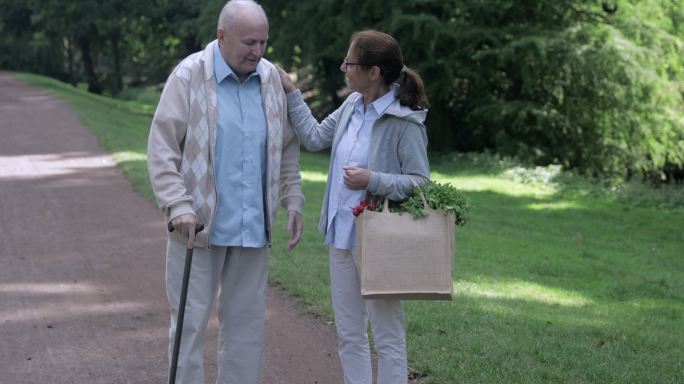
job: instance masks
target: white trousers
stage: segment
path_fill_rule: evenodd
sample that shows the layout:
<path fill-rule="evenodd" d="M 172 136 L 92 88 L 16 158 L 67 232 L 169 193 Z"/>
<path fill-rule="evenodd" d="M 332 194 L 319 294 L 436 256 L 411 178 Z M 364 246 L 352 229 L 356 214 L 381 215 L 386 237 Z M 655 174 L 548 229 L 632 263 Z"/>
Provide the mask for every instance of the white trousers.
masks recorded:
<path fill-rule="evenodd" d="M 258 384 L 259 380 L 267 291 L 268 258 L 266 248 L 216 247 L 209 249 L 195 248 L 193 256 L 177 369 L 176 384 L 204 384 L 203 358 L 205 332 L 213 303 L 216 297 L 219 326 L 218 355 L 218 384 Z M 170 239 L 167 242 L 166 269 L 166 279 L 167 295 L 171 311 L 171 325 L 169 331 L 169 361 L 171 361 L 186 252 L 186 246 Z"/>
<path fill-rule="evenodd" d="M 332 301 L 338 339 L 338 351 L 346 384 L 372 384 L 372 373 L 368 334 L 368 322 L 370 317 L 371 329 L 378 358 L 377 384 L 405 384 L 408 380 L 405 333 L 405 322 L 401 300 L 391 300 L 365 299 L 361 296 L 358 270 L 355 262 L 356 252 L 352 250 L 343 250 L 330 247 L 329 261 Z"/>

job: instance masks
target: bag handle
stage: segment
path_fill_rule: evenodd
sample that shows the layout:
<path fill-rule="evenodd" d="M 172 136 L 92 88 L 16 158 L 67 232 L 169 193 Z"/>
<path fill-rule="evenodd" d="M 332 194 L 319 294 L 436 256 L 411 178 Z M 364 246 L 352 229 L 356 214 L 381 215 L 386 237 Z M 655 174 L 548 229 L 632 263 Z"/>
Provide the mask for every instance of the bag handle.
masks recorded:
<path fill-rule="evenodd" d="M 419 188 L 419 195 L 425 207 L 429 207 L 427 203 L 427 200 L 423 192 L 422 194 Z M 414 187 L 414 188 L 418 188 L 419 187 L 415 181 L 411 176 L 407 174 L 406 177 L 410 180 Z"/>
<path fill-rule="evenodd" d="M 383 204 L 383 208 L 382 212 L 387 212 L 389 215 L 389 199 L 385 197 Z M 425 207 L 429 207 L 427 203 L 427 201 L 423 193 L 420 193 L 420 189 L 419 191 L 419 195 Z M 419 186 L 411 176 L 407 174 L 406 176 L 415 188 L 418 188 Z"/>

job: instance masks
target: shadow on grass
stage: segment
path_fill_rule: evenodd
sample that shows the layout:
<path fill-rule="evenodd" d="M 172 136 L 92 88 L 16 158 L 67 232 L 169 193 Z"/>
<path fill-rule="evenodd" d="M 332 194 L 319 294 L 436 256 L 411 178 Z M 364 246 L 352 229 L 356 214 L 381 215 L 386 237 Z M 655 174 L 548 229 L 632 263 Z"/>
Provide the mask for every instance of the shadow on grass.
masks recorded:
<path fill-rule="evenodd" d="M 683 276 L 684 264 L 679 254 L 684 245 L 678 229 L 684 226 L 684 217 L 672 218 L 674 222 L 662 223 L 662 214 L 648 210 L 619 210 L 616 204 L 584 204 L 581 200 L 572 202 L 560 197 L 552 196 L 544 198 L 519 197 L 488 191 L 469 191 L 467 194 L 473 205 L 471 224 L 457 231 L 456 277 L 468 280 L 481 276 L 507 281 L 532 281 L 574 292 L 578 292 L 587 297 L 625 300 L 642 298 L 675 300 L 684 298 Z M 561 204 L 563 209 L 543 208 Z"/>
<path fill-rule="evenodd" d="M 677 382 L 682 379 L 682 372 L 676 363 L 683 357 L 678 347 L 682 334 L 676 325 L 677 321 L 646 310 L 634 312 L 627 307 L 612 306 L 606 307 L 591 306 L 571 307 L 513 299 L 457 295 L 453 302 L 406 301 L 409 347 L 425 353 L 411 356 L 412 364 L 438 382 L 574 383 Z M 640 326 L 644 322 L 649 322 L 649 327 Z"/>

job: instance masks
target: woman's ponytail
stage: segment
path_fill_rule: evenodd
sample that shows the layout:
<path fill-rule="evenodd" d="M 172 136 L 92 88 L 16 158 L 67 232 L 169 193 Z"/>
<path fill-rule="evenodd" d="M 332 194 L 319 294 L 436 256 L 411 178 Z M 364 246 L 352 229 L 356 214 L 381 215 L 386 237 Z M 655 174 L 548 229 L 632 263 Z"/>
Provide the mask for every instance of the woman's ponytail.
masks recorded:
<path fill-rule="evenodd" d="M 407 106 L 413 110 L 424 110 L 430 107 L 429 105 L 423 82 L 420 76 L 413 69 L 404 66 L 395 82 L 399 85 L 397 92 L 397 98 L 401 105 Z"/>

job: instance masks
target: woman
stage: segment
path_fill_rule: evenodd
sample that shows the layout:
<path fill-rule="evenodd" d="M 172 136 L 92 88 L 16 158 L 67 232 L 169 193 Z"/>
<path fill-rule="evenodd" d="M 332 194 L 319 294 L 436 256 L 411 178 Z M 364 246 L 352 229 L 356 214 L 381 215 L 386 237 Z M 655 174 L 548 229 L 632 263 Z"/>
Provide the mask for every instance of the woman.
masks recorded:
<path fill-rule="evenodd" d="M 355 231 L 352 210 L 368 193 L 374 201 L 383 197 L 397 202 L 407 199 L 414 187 L 408 175 L 417 183 L 426 183 L 429 177 L 429 167 L 427 157 L 427 138 L 424 123 L 428 105 L 421 79 L 414 71 L 404 66 L 401 51 L 395 39 L 385 33 L 369 30 L 353 34 L 347 54 L 339 69 L 345 73 L 349 88 L 353 91 L 342 105 L 319 124 L 303 100 L 302 96 L 283 70 L 279 69 L 282 83 L 288 99 L 289 118 L 303 145 L 310 151 L 319 151 L 331 147 L 331 161 L 319 226 L 329 245 L 331 292 L 339 345 L 338 350 L 346 383 L 371 383 L 371 364 L 367 328 L 369 316 L 378 358 L 378 384 L 407 383 L 407 367 L 404 317 L 401 300 L 366 300 L 361 296 L 358 272 L 355 262 Z"/>

